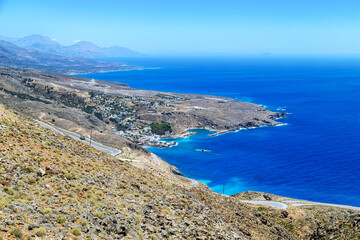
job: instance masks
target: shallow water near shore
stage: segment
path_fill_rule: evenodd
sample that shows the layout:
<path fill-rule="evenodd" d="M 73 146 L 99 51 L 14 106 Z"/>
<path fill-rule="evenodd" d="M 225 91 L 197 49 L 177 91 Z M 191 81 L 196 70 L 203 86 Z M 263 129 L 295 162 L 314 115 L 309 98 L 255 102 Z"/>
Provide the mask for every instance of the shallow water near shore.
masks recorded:
<path fill-rule="evenodd" d="M 147 67 L 160 67 L 162 68 L 137 71 L 115 72 L 83 75 L 94 79 L 124 82 L 135 88 L 164 91 L 218 95 L 261 104 L 272 110 L 282 109 L 293 114 L 280 121 L 288 124 L 280 127 L 268 127 L 238 131 L 213 137 L 207 137 L 210 132 L 206 130 L 195 130 L 197 134 L 186 139 L 176 139 L 178 145 L 168 149 L 148 148 L 153 152 L 177 167 L 187 176 L 206 183 L 214 190 L 221 193 L 230 194 L 249 190 L 262 191 L 295 198 L 324 202 L 360 206 L 360 57 L 265 57 L 221 58 L 156 58 L 120 59 L 130 64 Z M 196 151 L 203 148 L 210 151 Z"/>

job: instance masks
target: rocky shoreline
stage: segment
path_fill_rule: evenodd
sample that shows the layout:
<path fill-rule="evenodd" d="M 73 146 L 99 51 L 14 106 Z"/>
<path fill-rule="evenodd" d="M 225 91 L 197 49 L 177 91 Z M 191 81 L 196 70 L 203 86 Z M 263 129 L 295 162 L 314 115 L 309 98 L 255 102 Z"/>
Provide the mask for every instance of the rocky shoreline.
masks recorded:
<path fill-rule="evenodd" d="M 187 138 L 190 136 L 196 135 L 196 132 L 190 132 L 193 130 L 207 130 L 214 133 L 209 134 L 206 136 L 210 137 L 214 137 L 222 135 L 229 133 L 236 132 L 244 130 L 254 129 L 263 127 L 267 127 L 270 125 L 261 125 L 263 126 L 249 127 L 241 127 L 236 129 L 222 130 L 207 128 L 202 128 L 188 129 L 187 128 L 186 133 L 175 135 L 169 135 L 163 136 L 159 139 L 180 139 Z M 168 144 L 157 146 L 159 144 L 155 144 L 150 146 L 144 146 L 147 147 L 153 147 L 168 148 L 178 145 L 171 142 L 171 144 Z M 285 123 L 280 123 L 276 124 L 271 126 L 283 126 L 288 125 Z M 286 114 L 289 114 L 287 113 L 285 113 L 279 118 L 276 120 L 286 118 Z M 165 142 L 163 141 L 158 141 L 161 142 Z"/>

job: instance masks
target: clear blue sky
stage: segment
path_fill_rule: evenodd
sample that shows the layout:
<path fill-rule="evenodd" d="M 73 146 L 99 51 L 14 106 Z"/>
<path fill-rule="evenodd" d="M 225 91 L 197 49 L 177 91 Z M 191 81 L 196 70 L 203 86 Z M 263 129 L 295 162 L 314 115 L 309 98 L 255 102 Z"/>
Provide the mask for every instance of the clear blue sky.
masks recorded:
<path fill-rule="evenodd" d="M 88 40 L 102 46 L 117 45 L 148 53 L 165 50 L 176 52 L 199 52 L 245 54 L 255 54 L 267 52 L 281 54 L 312 54 L 343 53 L 347 54 L 360 53 L 360 0 L 205 0 L 52 0 L 0 0 L 0 35 L 19 37 L 35 33 L 49 36 L 64 44 L 70 44 L 77 40 Z"/>

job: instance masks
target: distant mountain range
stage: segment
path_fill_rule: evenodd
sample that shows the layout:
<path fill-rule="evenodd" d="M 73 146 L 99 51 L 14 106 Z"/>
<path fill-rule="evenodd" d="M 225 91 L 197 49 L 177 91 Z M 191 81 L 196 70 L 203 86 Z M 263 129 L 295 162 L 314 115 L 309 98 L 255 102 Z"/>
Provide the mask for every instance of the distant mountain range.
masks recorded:
<path fill-rule="evenodd" d="M 81 58 L 68 57 L 61 54 L 55 54 L 48 51 L 45 51 L 46 47 L 51 48 L 52 44 L 55 48 L 57 45 L 43 38 L 38 38 L 45 41 L 38 41 L 38 44 L 33 44 L 30 46 L 38 46 L 38 48 L 43 47 L 42 51 L 31 48 L 22 48 L 10 42 L 4 40 L 0 40 L 0 66 L 11 68 L 14 68 L 56 73 L 75 74 L 110 71 L 114 71 L 135 69 L 135 67 L 131 67 L 118 62 L 104 62 Z M 20 39 L 14 41 L 21 45 L 31 44 L 32 41 L 24 39 Z M 11 40 L 8 37 L 7 40 Z M 88 56 L 90 56 L 89 52 Z"/>
<path fill-rule="evenodd" d="M 64 56 L 68 57 L 83 58 L 105 58 L 128 57 L 139 57 L 144 55 L 140 53 L 124 47 L 115 46 L 111 47 L 100 47 L 90 42 L 86 41 L 81 41 L 75 44 L 69 46 L 65 46 L 54 40 L 48 37 L 37 34 L 34 34 L 20 39 L 7 37 L 5 36 L 0 36 L 0 40 L 3 40 L 11 43 L 21 48 L 37 50 Z"/>

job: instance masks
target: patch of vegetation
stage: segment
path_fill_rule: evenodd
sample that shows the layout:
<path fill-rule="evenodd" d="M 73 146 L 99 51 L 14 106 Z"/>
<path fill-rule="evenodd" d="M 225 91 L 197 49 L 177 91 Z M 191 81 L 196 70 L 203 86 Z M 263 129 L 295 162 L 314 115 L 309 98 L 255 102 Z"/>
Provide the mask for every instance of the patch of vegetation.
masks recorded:
<path fill-rule="evenodd" d="M 92 91 L 87 93 L 89 94 L 91 98 L 95 97 L 97 95 Z"/>
<path fill-rule="evenodd" d="M 73 227 L 72 232 L 75 236 L 80 236 L 82 233 L 80 228 L 74 228 Z"/>
<path fill-rule="evenodd" d="M 8 206 L 8 203 L 6 199 L 2 197 L 0 197 L 0 211 L 4 209 L 4 208 Z"/>
<path fill-rule="evenodd" d="M 116 126 L 116 130 L 119 131 L 125 131 L 129 129 L 129 125 L 125 124 L 117 124 Z"/>
<path fill-rule="evenodd" d="M 46 235 L 46 231 L 45 227 L 41 227 L 36 229 L 35 230 L 34 232 L 36 236 L 41 237 L 45 236 Z"/>
<path fill-rule="evenodd" d="M 99 112 L 94 112 L 95 117 L 99 118 L 98 119 L 103 121 L 103 117 L 101 113 Z"/>
<path fill-rule="evenodd" d="M 61 224 L 65 222 L 66 220 L 67 219 L 63 216 L 58 216 L 57 218 L 57 222 Z"/>
<path fill-rule="evenodd" d="M 42 100 L 40 99 L 27 94 L 21 93 L 16 92 L 8 90 L 2 87 L 0 87 L 0 91 L 3 91 L 13 96 L 15 96 L 21 99 L 35 101 L 41 102 L 47 104 L 51 104 L 51 102 L 44 100 Z"/>
<path fill-rule="evenodd" d="M 14 236 L 14 237 L 18 239 L 22 239 L 23 235 L 22 231 L 19 227 L 15 227 L 10 230 L 10 234 Z"/>
<path fill-rule="evenodd" d="M 256 209 L 260 212 L 267 210 L 266 209 L 266 208 L 261 206 Z"/>
<path fill-rule="evenodd" d="M 94 211 L 94 216 L 100 218 L 100 219 L 104 219 L 105 216 L 103 212 L 97 211 L 95 213 Z"/>
<path fill-rule="evenodd" d="M 96 108 L 95 106 L 87 106 L 83 108 L 82 107 L 82 111 L 86 112 L 87 113 L 91 114 Z"/>
<path fill-rule="evenodd" d="M 171 124 L 167 122 L 162 122 L 160 123 L 153 123 L 150 125 L 152 133 L 160 135 L 165 135 L 167 131 L 168 132 L 172 132 Z"/>

